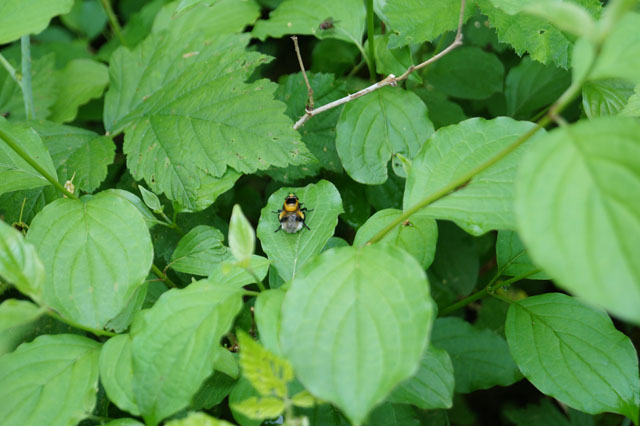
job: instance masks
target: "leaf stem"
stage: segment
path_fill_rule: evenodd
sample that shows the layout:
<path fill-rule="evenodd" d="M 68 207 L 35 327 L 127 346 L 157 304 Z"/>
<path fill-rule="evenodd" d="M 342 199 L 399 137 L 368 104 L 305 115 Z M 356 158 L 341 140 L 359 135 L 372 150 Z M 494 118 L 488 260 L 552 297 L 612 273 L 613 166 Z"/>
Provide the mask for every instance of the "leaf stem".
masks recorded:
<path fill-rule="evenodd" d="M 107 14 L 110 24 L 111 28 L 118 38 L 123 46 L 128 46 L 128 44 L 122 33 L 121 27 L 111 5 L 110 0 L 101 0 L 104 9 Z"/>
<path fill-rule="evenodd" d="M 259 288 L 261 292 L 267 290 L 262 282 L 258 277 L 250 266 L 243 267 L 252 277 Z"/>
<path fill-rule="evenodd" d="M 78 199 L 78 197 L 74 194 L 65 189 L 63 185 L 59 183 L 57 179 L 50 174 L 28 154 L 23 150 L 19 142 L 14 139 L 11 135 L 0 128 L 0 136 L 11 149 L 15 152 L 39 173 L 57 189 L 69 198 L 74 199 Z"/>
<path fill-rule="evenodd" d="M 151 269 L 154 275 L 155 275 L 171 288 L 177 288 L 176 284 L 168 277 L 168 275 L 161 270 L 154 264 L 152 264 L 152 268 Z"/>
<path fill-rule="evenodd" d="M 6 70 L 10 76 L 18 85 L 21 89 L 21 83 L 20 79 L 19 79 L 15 69 L 1 53 L 0 54 L 0 63 Z"/>
<path fill-rule="evenodd" d="M 25 108 L 26 120 L 36 119 L 33 99 L 32 86 L 31 63 L 30 38 L 29 34 L 21 37 L 21 66 L 22 82 L 20 85 L 23 95 L 23 99 Z"/>
<path fill-rule="evenodd" d="M 367 29 L 368 49 L 369 51 L 368 58 L 366 58 L 369 71 L 370 75 L 370 79 L 372 82 L 376 80 L 377 74 L 376 75 L 375 56 L 374 19 L 373 0 L 366 0 L 366 11 Z"/>
<path fill-rule="evenodd" d="M 62 316 L 49 307 L 46 311 L 47 315 L 59 321 L 78 329 L 89 332 L 95 335 L 100 336 L 115 336 L 118 334 L 109 331 L 96 329 L 80 324 L 72 320 L 66 318 Z"/>

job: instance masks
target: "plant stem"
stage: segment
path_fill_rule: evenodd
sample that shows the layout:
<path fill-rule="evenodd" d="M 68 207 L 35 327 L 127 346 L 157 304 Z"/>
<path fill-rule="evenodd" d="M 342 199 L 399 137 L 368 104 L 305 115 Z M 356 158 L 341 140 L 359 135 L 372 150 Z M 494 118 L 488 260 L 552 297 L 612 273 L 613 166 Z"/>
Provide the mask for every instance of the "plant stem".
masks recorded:
<path fill-rule="evenodd" d="M 373 0 L 366 0 L 367 16 L 366 15 L 367 23 L 367 30 L 368 48 L 369 54 L 367 59 L 367 63 L 369 70 L 370 75 L 370 79 L 372 82 L 376 80 L 375 52 L 375 48 L 374 27 L 374 19 Z"/>
<path fill-rule="evenodd" d="M 494 280 L 481 290 L 449 306 L 441 310 L 438 314 L 438 316 L 443 316 L 463 307 L 492 293 L 499 288 L 509 286 L 514 283 L 535 274 L 540 272 L 542 269 L 536 269 L 512 278 L 503 282 L 494 282 Z"/>
<path fill-rule="evenodd" d="M 248 266 L 244 268 L 253 278 L 258 287 L 259 287 L 260 291 L 265 291 L 266 289 L 263 283 L 262 282 L 255 273 L 250 266 Z"/>
<path fill-rule="evenodd" d="M 399 216 L 370 239 L 366 244 L 371 244 L 380 240 L 395 227 L 402 223 L 415 213 L 451 193 L 464 186 L 474 177 L 500 161 L 520 146 L 536 133 L 540 129 L 551 123 L 551 119 L 546 115 L 532 128 L 507 147 L 494 156 L 458 178 L 452 181 L 444 187 L 425 198 Z"/>
<path fill-rule="evenodd" d="M 36 119 L 33 101 L 31 67 L 30 36 L 26 35 L 21 37 L 21 67 L 22 81 L 20 86 L 22 90 L 25 108 L 26 120 Z"/>
<path fill-rule="evenodd" d="M 169 278 L 167 274 L 163 272 L 154 264 L 152 264 L 152 272 L 166 284 L 171 288 L 177 288 L 176 284 Z"/>
<path fill-rule="evenodd" d="M 19 79 L 15 69 L 1 53 L 0 54 L 0 63 L 6 70 L 12 79 L 21 87 L 21 82 Z"/>
<path fill-rule="evenodd" d="M 113 31 L 116 35 L 120 41 L 122 45 L 126 46 L 128 45 L 122 33 L 121 27 L 111 5 L 110 0 L 101 0 L 104 9 L 107 14 L 111 27 Z"/>
<path fill-rule="evenodd" d="M 257 297 L 258 296 L 260 295 L 260 292 L 257 292 L 248 290 L 244 290 L 243 293 L 244 295 Z"/>
<path fill-rule="evenodd" d="M 66 324 L 78 329 L 89 332 L 95 335 L 100 336 L 115 336 L 118 334 L 109 331 L 96 329 L 89 327 L 85 326 L 74 321 L 63 317 L 59 314 L 50 308 L 46 310 L 46 314 L 55 319 Z"/>
<path fill-rule="evenodd" d="M 59 183 L 57 179 L 49 173 L 29 155 L 23 150 L 19 142 L 14 139 L 11 135 L 0 128 L 0 138 L 2 138 L 8 146 L 39 173 L 57 189 L 69 198 L 74 199 L 78 199 L 78 197 L 74 194 L 65 189 L 63 185 Z"/>

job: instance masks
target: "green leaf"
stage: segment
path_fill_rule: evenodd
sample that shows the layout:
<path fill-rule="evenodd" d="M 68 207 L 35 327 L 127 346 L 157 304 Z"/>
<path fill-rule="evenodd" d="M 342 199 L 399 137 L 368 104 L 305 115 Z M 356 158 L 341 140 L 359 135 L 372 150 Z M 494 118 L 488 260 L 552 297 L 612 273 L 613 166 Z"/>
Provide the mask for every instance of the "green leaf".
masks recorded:
<path fill-rule="evenodd" d="M 287 398 L 287 383 L 293 380 L 294 377 L 292 367 L 288 361 L 277 356 L 270 352 L 255 341 L 246 333 L 239 331 L 237 335 L 240 351 L 240 363 L 243 375 L 263 397 L 267 397 L 271 396 L 281 399 Z"/>
<path fill-rule="evenodd" d="M 314 406 L 318 402 L 307 390 L 303 390 L 298 393 L 291 398 L 291 401 L 294 406 L 304 408 L 308 408 Z"/>
<path fill-rule="evenodd" d="M 0 305 L 0 355 L 4 354 L 5 343 L 7 339 L 11 339 L 11 334 L 23 326 L 33 322 L 39 318 L 44 313 L 44 309 L 28 301 L 13 299 L 5 299 Z"/>
<path fill-rule="evenodd" d="M 545 270 L 558 285 L 594 304 L 604 307 L 620 317 L 640 323 L 640 263 L 636 262 L 635 254 L 639 237 L 640 205 L 636 202 L 640 196 L 640 124 L 630 118 L 614 117 L 600 117 L 589 121 L 581 121 L 573 125 L 554 130 L 534 144 L 521 165 L 517 181 L 515 205 L 518 221 L 518 231 L 533 261 Z"/>
<path fill-rule="evenodd" d="M 131 349 L 133 364 L 133 390 L 137 404 L 143 417 L 147 423 L 156 423 L 187 406 L 204 381 L 212 374 L 219 347 L 220 339 L 230 328 L 234 318 L 242 306 L 241 290 L 230 287 L 212 286 L 204 281 L 188 285 L 185 289 L 173 289 L 164 293 L 151 309 L 140 312 L 134 321 L 131 331 Z"/>
<path fill-rule="evenodd" d="M 216 371 L 203 383 L 203 384 L 193 398 L 190 407 L 194 409 L 209 409 L 221 403 L 229 394 L 236 382 L 237 381 L 226 374 Z"/>
<path fill-rule="evenodd" d="M 143 187 L 144 186 L 139 185 L 138 188 L 140 191 L 143 200 L 147 207 L 153 211 L 161 212 L 164 209 L 157 195 Z"/>
<path fill-rule="evenodd" d="M 488 53 L 477 47 L 465 46 L 454 50 L 432 65 L 427 76 L 428 83 L 444 94 L 454 97 L 466 99 L 485 99 L 498 92 L 503 91 L 504 67 L 496 55 Z"/>
<path fill-rule="evenodd" d="M 107 16 L 99 0 L 80 0 L 75 2 L 69 13 L 60 17 L 61 21 L 68 27 L 92 39 L 99 35 L 105 27 L 107 23 Z"/>
<path fill-rule="evenodd" d="M 431 410 L 441 408 L 451 408 L 453 404 L 454 380 L 454 372 L 452 363 L 448 353 L 443 350 L 430 345 L 427 351 L 423 354 L 418 371 L 413 376 L 402 383 L 394 390 L 389 399 L 391 402 L 411 404 L 425 410 Z"/>
<path fill-rule="evenodd" d="M 246 378 L 240 377 L 229 395 L 228 402 L 229 400 L 229 407 L 234 419 L 242 426 L 260 426 L 263 422 L 251 419 L 235 409 L 235 405 L 244 401 L 250 398 L 259 396 L 258 392 L 254 389 Z"/>
<path fill-rule="evenodd" d="M 77 190 L 93 192 L 107 176 L 107 167 L 113 162 L 116 147 L 113 141 L 109 138 L 81 128 L 62 125 L 44 121 L 35 121 L 29 123 L 40 136 L 51 156 L 53 163 L 57 170 L 58 178 L 61 183 L 72 179 Z"/>
<path fill-rule="evenodd" d="M 83 325 L 99 329 L 121 312 L 148 274 L 153 258 L 153 249 L 148 229 L 137 210 L 127 201 L 106 192 L 79 200 L 59 199 L 48 205 L 34 218 L 26 239 L 36 247 L 45 268 L 46 276 L 43 288 L 43 301 L 63 316 Z"/>
<path fill-rule="evenodd" d="M 248 36 L 226 35 L 209 38 L 188 32 L 173 38 L 165 31 L 151 35 L 132 52 L 122 48 L 115 52 L 110 63 L 111 83 L 105 98 L 105 125 L 108 130 L 125 129 L 124 151 L 127 156 L 127 165 L 135 179 L 145 179 L 152 192 L 163 193 L 189 210 L 200 210 L 211 204 L 219 194 L 229 189 L 241 173 L 250 173 L 273 166 L 299 165 L 308 162 L 312 157 L 299 141 L 290 119 L 283 114 L 284 104 L 273 100 L 272 93 L 277 85 L 261 79 L 250 84 L 244 82 L 254 68 L 267 60 L 263 54 L 245 52 Z M 127 89 L 132 86 L 138 87 L 135 91 Z"/>
<path fill-rule="evenodd" d="M 125 200 L 135 207 L 142 216 L 148 228 L 151 228 L 160 222 L 148 208 L 140 198 L 134 194 L 130 192 L 121 189 L 114 188 L 108 189 L 102 192 L 111 195 L 121 198 Z"/>
<path fill-rule="evenodd" d="M 534 265 L 528 254 L 527 250 L 516 232 L 512 231 L 499 231 L 496 242 L 496 254 L 498 269 L 502 270 L 504 267 L 503 275 L 512 276 L 518 276 L 533 271 L 539 267 Z M 543 272 L 539 272 L 535 274 L 528 276 L 527 279 L 536 279 L 547 280 L 551 278 Z"/>
<path fill-rule="evenodd" d="M 511 45 L 520 56 L 527 51 L 533 59 L 544 64 L 551 62 L 563 68 L 567 68 L 571 43 L 562 32 L 544 19 L 521 12 L 514 15 L 508 13 L 495 6 L 496 0 L 478 0 L 478 5 L 482 13 L 488 16 L 490 24 L 496 29 L 500 41 Z M 585 7 L 594 18 L 599 15 L 601 4 L 599 0 L 576 0 L 575 3 Z M 514 3 L 510 4 L 522 4 L 522 2 Z"/>
<path fill-rule="evenodd" d="M 597 38 L 596 22 L 586 9 L 580 5 L 569 1 L 544 0 L 537 2 L 529 2 L 521 9 L 525 12 L 543 18 L 560 30 L 577 36 L 592 39 Z"/>
<path fill-rule="evenodd" d="M 181 419 L 176 420 L 172 420 L 166 423 L 166 426 L 233 426 L 233 424 L 226 421 L 215 418 L 201 412 L 191 413 L 186 417 Z"/>
<path fill-rule="evenodd" d="M 286 293 L 281 289 L 272 289 L 260 292 L 256 300 L 254 315 L 259 334 L 260 341 L 266 349 L 279 356 L 283 353 L 280 348 L 280 333 L 282 308 L 282 304 Z"/>
<path fill-rule="evenodd" d="M 327 38 L 335 38 L 360 45 L 364 28 L 366 11 L 363 2 L 356 0 L 327 0 L 319 3 L 313 0 L 284 0 L 274 11 L 270 12 L 268 20 L 260 20 L 255 24 L 252 35 L 263 41 L 268 37 L 279 38 L 286 34 L 313 35 L 320 39 Z M 333 23 L 333 28 L 323 29 L 319 26 L 326 21 Z"/>
<path fill-rule="evenodd" d="M 343 176 L 333 178 L 333 183 L 337 186 L 343 201 L 343 207 L 345 211 L 341 216 L 342 221 L 354 229 L 359 229 L 367 220 L 371 214 L 371 206 L 366 197 L 366 189 L 369 186 L 357 183 L 343 175 Z"/>
<path fill-rule="evenodd" d="M 248 272 L 246 268 L 236 262 L 226 260 L 219 263 L 215 263 L 208 273 L 209 281 L 216 285 L 227 285 L 237 287 L 241 287 L 250 284 L 255 283 L 255 277 Z M 249 260 L 249 266 L 256 277 L 262 281 L 266 276 L 269 270 L 270 260 L 258 255 L 252 255 Z"/>
<path fill-rule="evenodd" d="M 181 0 L 178 4 L 177 8 L 176 8 L 174 14 L 178 14 L 195 6 L 201 3 L 210 6 L 216 2 L 216 0 Z"/>
<path fill-rule="evenodd" d="M 435 220 L 428 216 L 418 212 L 402 224 L 398 225 L 385 235 L 380 241 L 380 243 L 386 243 L 403 249 L 412 255 L 422 265 L 423 269 L 427 269 L 433 261 L 436 250 L 436 243 L 438 239 L 438 228 Z M 359 229 L 354 239 L 353 246 L 359 246 L 364 245 L 376 234 L 392 221 L 402 214 L 402 210 L 390 209 L 385 209 L 377 212 Z"/>
<path fill-rule="evenodd" d="M 386 75 L 391 74 L 398 76 L 402 75 L 408 68 L 414 64 L 409 46 L 405 46 L 393 49 L 388 47 L 392 33 L 388 33 L 384 35 L 375 35 L 375 49 L 376 55 L 375 59 L 376 63 L 376 71 L 380 74 Z M 409 75 L 408 79 L 417 83 L 422 83 L 422 79 L 418 73 L 414 72 Z M 368 40 L 365 44 L 365 52 L 368 48 Z"/>
<path fill-rule="evenodd" d="M 169 263 L 170 267 L 176 271 L 201 276 L 207 276 L 214 269 L 215 265 L 230 257 L 229 249 L 223 245 L 224 237 L 222 233 L 217 229 L 211 226 L 203 225 L 198 225 L 192 229 L 184 236 L 180 240 L 172 255 Z"/>
<path fill-rule="evenodd" d="M 136 313 L 142 309 L 148 292 L 149 282 L 145 282 L 144 284 L 138 287 L 125 306 L 116 316 L 107 322 L 104 329 L 112 330 L 117 333 L 121 333 L 127 329 L 133 320 Z"/>
<path fill-rule="evenodd" d="M 91 413 L 95 404 L 98 385 L 98 358 L 101 344 L 82 336 L 61 334 L 53 336 L 40 336 L 30 343 L 23 344 L 13 352 L 0 357 L 0 416 L 5 424 L 25 425 L 30 424 L 58 424 L 63 425 L 76 424 Z"/>
<path fill-rule="evenodd" d="M 25 241 L 23 236 L 20 232 L 4 222 L 0 221 L 0 277 L 13 285 L 22 293 L 29 296 L 35 301 L 40 302 L 42 299 L 42 289 L 45 278 L 45 269 L 42 262 L 38 256 L 36 247 Z"/>
<path fill-rule="evenodd" d="M 402 154 L 411 159 L 417 154 L 424 142 L 434 131 L 433 125 L 428 117 L 427 108 L 416 94 L 398 88 L 384 87 L 373 93 L 349 103 L 344 107 L 337 125 L 336 148 L 343 166 L 349 175 L 358 182 L 369 184 L 381 184 L 387 180 L 387 164 L 394 154 Z"/>
<path fill-rule="evenodd" d="M 626 104 L 620 114 L 624 116 L 635 117 L 640 117 L 640 84 L 634 88 L 634 94 L 630 96 Z"/>
<path fill-rule="evenodd" d="M 429 116 L 433 123 L 436 129 L 453 124 L 456 124 L 468 118 L 461 106 L 459 104 L 448 99 L 446 95 L 434 89 L 430 86 L 429 88 L 417 88 L 413 90 L 423 101 L 427 107 L 429 112 Z"/>
<path fill-rule="evenodd" d="M 231 253 L 238 262 L 248 262 L 255 250 L 255 231 L 243 213 L 240 205 L 236 204 L 233 208 L 229 226 L 229 245 Z"/>
<path fill-rule="evenodd" d="M 321 252 L 326 243 L 333 234 L 338 221 L 338 215 L 343 212 L 342 203 L 339 192 L 333 184 L 321 179 L 317 184 L 311 184 L 301 188 L 282 188 L 272 194 L 269 198 L 266 206 L 262 209 L 257 231 L 263 249 L 283 279 L 287 281 L 294 277 L 301 266 L 315 255 Z M 306 215 L 306 223 L 310 229 L 302 229 L 294 234 L 289 234 L 280 229 L 279 217 L 274 211 L 281 209 L 285 198 L 291 192 L 295 193 L 302 204 L 309 209 Z"/>
<path fill-rule="evenodd" d="M 529 404 L 523 408 L 519 408 L 511 407 L 504 410 L 504 414 L 507 419 L 518 426 L 536 426 L 542 424 L 550 426 L 572 426 L 569 421 L 548 399 L 544 399 L 538 404 Z"/>
<path fill-rule="evenodd" d="M 299 380 L 313 395 L 336 404 L 356 424 L 361 424 L 373 407 L 383 401 L 395 386 L 415 373 L 428 342 L 430 328 L 434 315 L 434 305 L 429 294 L 429 286 L 421 266 L 408 253 L 389 245 L 378 246 L 372 245 L 361 248 L 346 247 L 327 250 L 313 259 L 294 278 L 283 303 L 280 341 L 283 353 L 292 364 Z"/>
<path fill-rule="evenodd" d="M 414 160 L 412 169 L 407 178 L 404 196 L 404 210 L 408 209 L 497 154 L 533 127 L 533 123 L 516 121 L 506 117 L 501 117 L 491 120 L 473 118 L 452 126 L 439 129 L 422 148 Z M 451 220 L 473 235 L 480 235 L 494 229 L 515 229 L 515 218 L 512 210 L 513 198 L 513 184 L 520 157 L 530 143 L 527 142 L 494 165 L 474 177 L 466 186 L 431 204 L 422 211 L 436 218 Z"/>
<path fill-rule="evenodd" d="M 532 60 L 530 56 L 525 56 L 519 64 L 511 69 L 507 75 L 505 87 L 507 114 L 513 117 L 526 119 L 532 117 L 538 110 L 552 103 L 569 87 L 571 78 L 569 72 L 563 69 L 552 66 L 546 66 L 536 61 Z"/>
<path fill-rule="evenodd" d="M 104 423 L 104 426 L 144 426 L 144 424 L 134 419 L 130 418 L 118 418 L 118 419 L 110 421 L 106 423 Z"/>
<path fill-rule="evenodd" d="M 610 411 L 627 416 L 637 424 L 640 404 L 640 384 L 637 354 L 630 339 L 616 329 L 606 314 L 588 307 L 566 295 L 557 292 L 527 298 L 511 304 L 506 321 L 505 330 L 511 352 L 521 371 L 541 392 L 579 410 L 592 414 Z"/>
<path fill-rule="evenodd" d="M 29 224 L 33 218 L 45 205 L 62 196 L 52 185 L 26 190 L 13 191 L 0 195 L 0 216 L 8 223 L 16 223 L 20 222 Z"/>
<path fill-rule="evenodd" d="M 270 418 L 277 417 L 285 410 L 285 404 L 282 399 L 274 397 L 251 397 L 239 403 L 234 403 L 233 408 L 238 412 L 252 419 L 260 420 Z"/>
<path fill-rule="evenodd" d="M 634 85 L 626 80 L 616 79 L 607 79 L 587 82 L 583 87 L 582 92 L 582 106 L 588 118 L 593 118 L 606 115 L 615 115 L 621 112 L 628 100 L 634 92 Z"/>
<path fill-rule="evenodd" d="M 419 44 L 426 41 L 431 41 L 444 32 L 456 29 L 458 24 L 460 13 L 460 1 L 440 0 L 430 1 L 428 8 L 419 0 L 376 0 L 374 6 L 376 13 L 393 31 L 389 44 L 389 48 L 395 48 L 410 44 Z M 473 7 L 467 7 L 465 13 L 465 20 L 471 15 Z"/>
<path fill-rule="evenodd" d="M 56 102 L 51 108 L 50 120 L 56 122 L 66 122 L 73 121 L 77 115 L 78 107 L 85 104 L 90 100 L 96 98 L 100 98 L 109 80 L 108 69 L 104 64 L 88 59 L 76 59 L 69 62 L 64 69 L 59 72 L 58 79 L 58 96 Z"/>
<path fill-rule="evenodd" d="M 56 172 L 50 156 L 41 139 L 34 130 L 22 124 L 12 124 L 0 116 L 0 194 L 11 191 L 35 188 L 50 185 L 49 181 L 32 167 L 6 143 L 5 139 L 11 138 L 16 142 L 21 150 L 52 176 L 56 178 Z"/>
<path fill-rule="evenodd" d="M 422 423 L 415 409 L 409 405 L 385 403 L 373 409 L 367 424 L 370 426 L 420 426 Z M 433 423 L 427 420 L 426 424 L 432 425 Z"/>
<path fill-rule="evenodd" d="M 0 45 L 13 41 L 24 35 L 39 33 L 47 27 L 51 18 L 61 14 L 65 14 L 71 10 L 73 4 L 73 0 L 4 0 L 0 5 Z"/>
<path fill-rule="evenodd" d="M 140 416 L 140 411 L 135 401 L 135 396 L 133 388 L 133 368 L 131 350 L 131 340 L 128 334 L 123 334 L 112 337 L 104 344 L 100 354 L 99 363 L 100 377 L 102 385 L 105 389 L 110 401 L 111 401 L 120 409 L 136 416 Z"/>
<path fill-rule="evenodd" d="M 522 377 L 510 354 L 506 340 L 490 330 L 477 328 L 459 318 L 448 317 L 436 320 L 433 329 L 432 344 L 446 350 L 449 354 L 453 365 L 455 380 L 455 391 L 459 393 L 467 393 L 482 389 L 488 389 L 496 385 L 507 386 L 519 381 Z"/>
<path fill-rule="evenodd" d="M 357 60 L 360 53 L 357 46 L 351 43 L 335 39 L 325 39 L 317 42 L 313 47 L 311 58 L 311 71 L 315 73 L 326 73 L 338 75 L 345 75 L 357 65 Z M 341 108 L 336 109 L 341 110 Z"/>

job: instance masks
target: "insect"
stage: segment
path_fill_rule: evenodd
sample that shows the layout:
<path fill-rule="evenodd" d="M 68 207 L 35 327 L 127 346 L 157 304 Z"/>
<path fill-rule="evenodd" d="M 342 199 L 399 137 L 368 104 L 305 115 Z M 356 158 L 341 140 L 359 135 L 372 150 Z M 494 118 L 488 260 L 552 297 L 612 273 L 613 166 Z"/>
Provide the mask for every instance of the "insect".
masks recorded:
<path fill-rule="evenodd" d="M 298 197 L 293 193 L 289 193 L 285 198 L 282 209 L 273 212 L 278 214 L 278 219 L 281 225 L 273 232 L 276 232 L 282 229 L 289 233 L 295 233 L 299 231 L 304 227 L 310 230 L 305 221 L 306 219 L 306 212 L 314 211 L 306 209 L 299 201 Z"/>
<path fill-rule="evenodd" d="M 334 26 L 334 21 L 332 17 L 329 17 L 319 24 L 319 29 L 324 30 L 332 29 Z"/>

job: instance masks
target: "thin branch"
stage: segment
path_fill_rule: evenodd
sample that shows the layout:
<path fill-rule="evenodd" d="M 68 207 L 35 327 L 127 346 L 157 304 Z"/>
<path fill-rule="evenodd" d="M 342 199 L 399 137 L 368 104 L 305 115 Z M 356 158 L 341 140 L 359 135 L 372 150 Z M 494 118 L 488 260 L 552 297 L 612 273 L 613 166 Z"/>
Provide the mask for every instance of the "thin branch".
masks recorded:
<path fill-rule="evenodd" d="M 339 106 L 375 91 L 386 86 L 396 86 L 398 82 L 407 79 L 411 73 L 421 69 L 435 62 L 456 48 L 463 44 L 462 39 L 462 26 L 464 19 L 464 13 L 466 5 L 466 0 L 462 0 L 457 31 L 454 41 L 445 49 L 427 60 L 415 66 L 411 66 L 401 75 L 397 77 L 393 74 L 389 74 L 386 78 L 354 94 L 351 94 L 315 109 L 306 110 L 304 115 L 292 126 L 296 130 L 303 126 L 310 118 L 321 113 Z"/>
<path fill-rule="evenodd" d="M 21 89 L 21 82 L 17 75 L 16 71 L 13 67 L 4 56 L 0 53 L 0 65 L 2 65 L 6 70 L 10 76 L 20 87 Z"/>
<path fill-rule="evenodd" d="M 36 119 L 33 98 L 32 87 L 31 62 L 30 39 L 29 35 L 21 36 L 21 65 L 22 83 L 20 86 L 22 90 L 25 109 L 26 120 Z"/>
<path fill-rule="evenodd" d="M 127 46 L 128 44 L 126 40 L 123 35 L 121 27 L 111 5 L 110 0 L 101 0 L 101 2 L 109 20 L 111 28 L 120 41 L 123 46 Z"/>
<path fill-rule="evenodd" d="M 298 40 L 296 36 L 292 36 L 291 38 L 293 41 L 295 50 L 297 57 L 303 76 L 308 92 L 308 99 L 307 106 L 306 110 L 309 111 L 314 109 L 313 89 L 311 88 L 304 66 L 298 44 Z"/>

